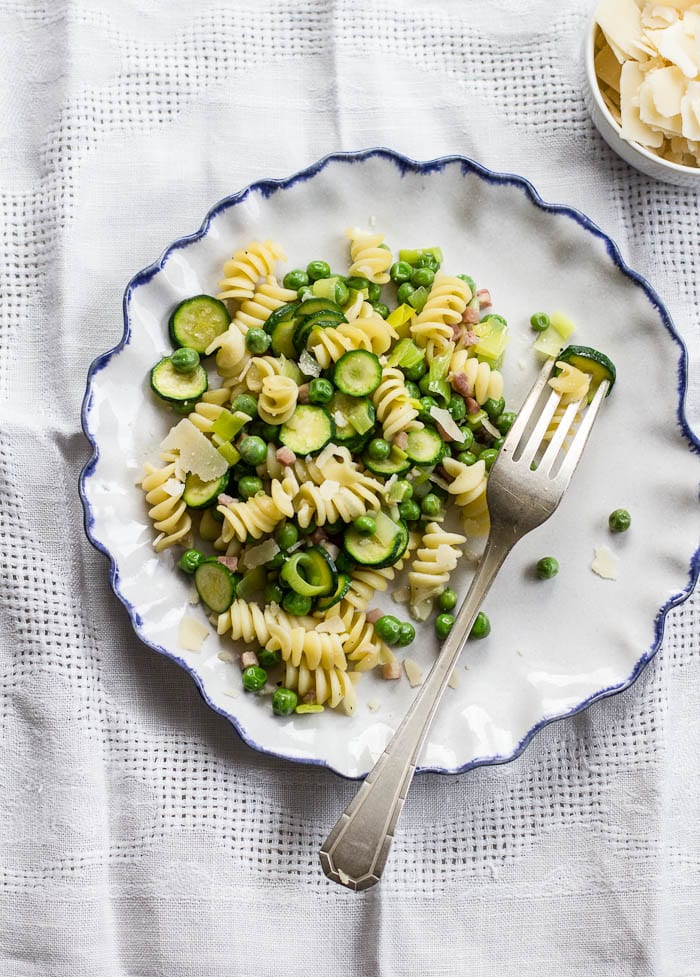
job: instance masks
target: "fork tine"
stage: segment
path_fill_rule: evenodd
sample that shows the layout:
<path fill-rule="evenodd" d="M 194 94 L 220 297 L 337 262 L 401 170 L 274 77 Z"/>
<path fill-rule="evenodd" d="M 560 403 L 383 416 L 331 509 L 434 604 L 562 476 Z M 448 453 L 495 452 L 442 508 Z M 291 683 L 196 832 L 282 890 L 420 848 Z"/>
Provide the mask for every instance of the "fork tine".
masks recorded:
<path fill-rule="evenodd" d="M 532 462 L 540 446 L 561 398 L 561 394 L 552 390 L 542 410 L 534 428 L 529 436 L 525 445 L 517 461 L 527 466 Z"/>
<path fill-rule="evenodd" d="M 582 402 L 579 400 L 570 404 L 566 407 L 546 450 L 538 465 L 538 469 L 545 474 L 549 472 L 561 449 L 575 419 Z"/>
<path fill-rule="evenodd" d="M 602 380 L 588 408 L 567 452 L 566 456 L 556 476 L 555 481 L 562 484 L 562 491 L 569 482 L 580 459 L 598 413 L 610 386 L 609 381 Z"/>
<path fill-rule="evenodd" d="M 501 450 L 506 454 L 514 452 L 531 417 L 534 409 L 551 374 L 555 361 L 554 359 L 549 359 L 543 364 L 537 379 L 532 387 L 507 435 Z"/>

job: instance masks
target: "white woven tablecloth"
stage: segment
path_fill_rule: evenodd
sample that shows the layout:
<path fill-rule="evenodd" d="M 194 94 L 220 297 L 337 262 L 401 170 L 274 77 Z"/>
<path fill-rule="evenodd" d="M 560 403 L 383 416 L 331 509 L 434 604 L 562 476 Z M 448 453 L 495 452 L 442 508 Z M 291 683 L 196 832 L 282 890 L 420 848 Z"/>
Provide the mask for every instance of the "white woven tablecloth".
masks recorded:
<path fill-rule="evenodd" d="M 2 244 L 0 310 L 0 977 L 309 977 L 395 977 L 412 974 L 499 977 L 695 977 L 700 974 L 700 601 L 696 594 L 668 617 L 662 651 L 631 690 L 543 731 L 517 762 L 453 778 L 422 776 L 412 789 L 382 885 L 358 896 L 327 882 L 319 868 L 317 847 L 357 787 L 325 771 L 277 762 L 244 747 L 226 721 L 209 711 L 184 671 L 141 646 L 108 583 L 108 564 L 84 537 L 77 481 L 89 453 L 78 418 L 88 364 L 122 336 L 121 299 L 125 282 L 175 238 L 196 229 L 211 204 L 256 178 L 286 176 L 331 151 L 386 145 L 420 160 L 455 152 L 530 178 L 545 198 L 581 208 L 619 243 L 625 259 L 658 287 L 691 351 L 690 420 L 700 430 L 699 195 L 643 179 L 614 156 L 592 128 L 581 91 L 580 50 L 589 7 L 583 0 L 382 0 L 229 0 L 160 0 L 0 0 L 0 179 Z"/>

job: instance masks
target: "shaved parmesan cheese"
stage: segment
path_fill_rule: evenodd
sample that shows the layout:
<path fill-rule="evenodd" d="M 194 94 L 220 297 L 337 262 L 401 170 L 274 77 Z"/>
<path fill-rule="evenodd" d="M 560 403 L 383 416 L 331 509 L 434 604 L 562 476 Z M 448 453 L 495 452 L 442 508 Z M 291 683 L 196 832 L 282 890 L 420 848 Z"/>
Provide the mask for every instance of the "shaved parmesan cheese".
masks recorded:
<path fill-rule="evenodd" d="M 622 135 L 625 139 L 638 142 L 642 145 L 659 148 L 663 142 L 663 134 L 653 130 L 641 120 L 639 106 L 638 92 L 643 80 L 643 73 L 637 63 L 633 61 L 627 61 L 622 65 L 620 95 L 621 99 Z"/>
<path fill-rule="evenodd" d="M 430 414 L 443 429 L 447 435 L 455 441 L 461 443 L 465 440 L 464 434 L 457 425 L 448 410 L 433 405 L 430 409 Z"/>
<path fill-rule="evenodd" d="M 460 677 L 459 673 L 455 670 L 452 674 L 448 683 L 448 686 L 453 689 L 457 689 L 459 685 L 460 681 Z"/>
<path fill-rule="evenodd" d="M 193 473 L 204 481 L 211 481 L 223 475 L 228 470 L 228 465 L 223 457 L 200 430 L 187 418 L 183 418 L 169 433 L 160 445 L 163 450 L 175 450 L 179 453 L 176 465 L 183 473 Z"/>
<path fill-rule="evenodd" d="M 700 140 L 700 81 L 689 82 L 686 93 L 681 102 L 682 130 L 682 134 L 689 140 Z"/>
<path fill-rule="evenodd" d="M 675 23 L 678 19 L 678 11 L 673 8 L 668 6 L 647 4 L 642 11 L 641 18 L 642 26 L 654 29 L 661 29 Z"/>
<path fill-rule="evenodd" d="M 635 57 L 635 42 L 642 40 L 642 29 L 640 9 L 633 0 L 601 0 L 596 11 L 596 20 L 603 31 L 611 48 L 618 55 L 618 60 L 623 61 L 625 55 Z"/>
<path fill-rule="evenodd" d="M 417 687 L 423 682 L 423 672 L 419 665 L 411 659 L 405 658 L 403 664 L 405 673 L 411 687 Z"/>
<path fill-rule="evenodd" d="M 178 646 L 184 650 L 195 652 L 200 652 L 202 644 L 209 633 L 208 627 L 200 621 L 192 617 L 184 616 L 180 623 L 178 633 Z"/>
<path fill-rule="evenodd" d="M 367 707 L 370 711 L 375 712 L 380 708 L 380 704 L 378 700 L 372 700 L 367 703 Z"/>
<path fill-rule="evenodd" d="M 302 373 L 306 376 L 319 377 L 321 372 L 321 367 L 317 360 L 305 349 L 301 353 L 298 363 Z"/>
<path fill-rule="evenodd" d="M 330 617 L 322 620 L 316 625 L 315 630 L 321 633 L 336 634 L 344 633 L 346 629 L 344 622 L 340 617 Z"/>
<path fill-rule="evenodd" d="M 683 74 L 677 66 L 668 66 L 648 73 L 644 83 L 652 94 L 655 109 L 661 116 L 672 117 L 681 115 L 681 103 L 687 87 L 687 82 Z"/>
<path fill-rule="evenodd" d="M 657 50 L 666 60 L 679 67 L 688 78 L 695 78 L 698 74 L 697 48 L 693 37 L 689 37 L 685 32 L 682 20 L 677 22 L 662 30 L 647 30 L 647 36 L 652 42 Z"/>
<path fill-rule="evenodd" d="M 614 55 L 609 46 L 604 46 L 595 57 L 595 68 L 597 76 L 601 81 L 611 87 L 615 92 L 619 93 L 620 89 L 620 79 L 621 67 L 620 63 Z"/>
<path fill-rule="evenodd" d="M 618 576 L 618 559 L 606 545 L 594 546 L 594 559 L 591 565 L 591 569 L 599 576 L 605 579 L 616 580 Z"/>
<path fill-rule="evenodd" d="M 176 478 L 170 478 L 162 486 L 164 492 L 169 496 L 173 498 L 178 498 L 184 493 L 184 483 Z"/>
<path fill-rule="evenodd" d="M 241 558 L 241 562 L 247 569 L 253 569 L 264 564 L 273 559 L 280 550 L 280 548 L 273 538 L 269 538 L 261 543 L 246 550 Z"/>

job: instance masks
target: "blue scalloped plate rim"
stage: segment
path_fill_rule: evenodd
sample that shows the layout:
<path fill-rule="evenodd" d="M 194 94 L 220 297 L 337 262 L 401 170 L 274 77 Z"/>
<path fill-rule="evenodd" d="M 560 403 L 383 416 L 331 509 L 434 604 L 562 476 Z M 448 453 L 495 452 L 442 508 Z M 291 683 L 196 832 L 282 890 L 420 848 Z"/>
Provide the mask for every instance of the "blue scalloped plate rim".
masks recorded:
<path fill-rule="evenodd" d="M 344 774 L 322 759 L 291 757 L 255 743 L 234 715 L 212 702 L 201 679 L 186 661 L 168 649 L 144 638 L 142 631 L 142 620 L 134 605 L 121 593 L 119 571 L 111 554 L 93 534 L 94 517 L 84 488 L 100 458 L 96 440 L 89 428 L 88 417 L 92 399 L 92 385 L 95 377 L 130 340 L 129 303 L 134 290 L 149 281 L 161 270 L 171 254 L 206 235 L 213 218 L 222 211 L 240 203 L 252 192 L 260 193 L 264 198 L 315 176 L 330 163 L 340 162 L 350 164 L 377 157 L 392 161 L 402 175 L 407 172 L 431 173 L 453 164 L 461 166 L 463 174 L 473 173 L 490 184 L 515 186 L 521 189 L 536 207 L 548 213 L 566 216 L 604 243 L 609 256 L 622 273 L 640 287 L 679 349 L 677 377 L 678 401 L 676 416 L 680 429 L 695 453 L 700 454 L 700 440 L 691 429 L 685 413 L 685 401 L 688 387 L 687 372 L 688 356 L 686 347 L 658 293 L 643 276 L 628 266 L 615 242 L 582 212 L 569 206 L 545 202 L 528 179 L 515 174 L 496 172 L 465 156 L 451 155 L 421 162 L 384 147 L 328 154 L 308 167 L 285 179 L 267 179 L 251 183 L 236 193 L 222 199 L 209 210 L 199 229 L 174 241 L 164 250 L 159 259 L 137 273 L 126 286 L 123 301 L 124 332 L 118 344 L 96 358 L 89 366 L 86 391 L 81 408 L 81 427 L 92 448 L 92 455 L 81 471 L 79 489 L 84 512 L 85 532 L 92 545 L 110 560 L 110 587 L 124 606 L 138 636 L 147 646 L 178 664 L 191 676 L 206 704 L 229 721 L 246 744 L 259 752 L 295 763 L 325 767 L 348 780 L 364 779 L 365 774 L 355 778 Z M 418 767 L 417 773 L 462 774 L 477 767 L 511 762 L 521 754 L 540 730 L 554 722 L 574 716 L 598 701 L 625 691 L 634 683 L 658 651 L 662 642 L 666 617 L 671 610 L 689 597 L 700 575 L 700 545 L 691 558 L 686 587 L 668 599 L 658 612 L 654 622 L 654 641 L 637 662 L 631 674 L 620 683 L 599 690 L 569 710 L 541 720 L 526 733 L 509 754 L 475 758 L 455 769 L 432 766 Z"/>

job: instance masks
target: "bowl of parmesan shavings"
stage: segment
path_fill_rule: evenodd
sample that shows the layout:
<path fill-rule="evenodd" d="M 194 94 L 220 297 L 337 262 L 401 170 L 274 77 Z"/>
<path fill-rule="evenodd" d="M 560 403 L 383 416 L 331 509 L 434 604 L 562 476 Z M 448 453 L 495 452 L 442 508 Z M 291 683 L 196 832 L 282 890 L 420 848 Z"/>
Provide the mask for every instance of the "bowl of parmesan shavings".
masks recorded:
<path fill-rule="evenodd" d="M 663 3 L 628 0 L 599 0 L 586 41 L 585 64 L 588 84 L 586 98 L 594 124 L 610 147 L 628 163 L 646 175 L 685 188 L 700 189 L 700 0 L 673 0 Z"/>

